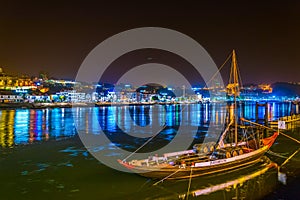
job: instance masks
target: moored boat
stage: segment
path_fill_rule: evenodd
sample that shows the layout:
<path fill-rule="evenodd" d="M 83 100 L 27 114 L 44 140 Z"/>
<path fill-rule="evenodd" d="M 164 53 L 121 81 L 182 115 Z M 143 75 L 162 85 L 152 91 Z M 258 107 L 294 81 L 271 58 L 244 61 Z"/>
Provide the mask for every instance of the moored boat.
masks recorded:
<path fill-rule="evenodd" d="M 180 152 L 167 153 L 160 157 L 155 156 L 142 160 L 133 160 L 129 162 L 119 160 L 120 164 L 136 173 L 146 177 L 154 178 L 158 178 L 179 179 L 214 174 L 245 167 L 260 162 L 261 158 L 272 145 L 278 136 L 276 131 L 272 136 L 262 139 L 260 144 L 254 139 L 247 142 L 240 142 L 236 147 L 232 144 L 227 144 L 220 148 L 215 148 L 214 150 L 207 153 L 197 151 L 196 145 L 194 149 Z"/>
<path fill-rule="evenodd" d="M 236 58 L 234 49 L 232 53 L 231 77 L 227 89 L 227 94 L 233 98 L 233 108 L 234 110 L 232 118 L 224 131 L 216 143 L 202 144 L 196 144 L 193 149 L 184 151 L 167 153 L 161 156 L 152 156 L 148 158 L 140 160 L 133 160 L 129 161 L 123 160 L 118 160 L 120 164 L 134 172 L 147 177 L 164 180 L 167 179 L 181 179 L 215 174 L 225 172 L 250 166 L 261 161 L 263 156 L 273 144 L 279 133 L 274 131 L 270 136 L 264 137 L 266 133 L 262 126 L 252 126 L 251 122 L 242 118 L 238 119 L 237 106 L 237 99 L 240 90 L 239 75 Z"/>

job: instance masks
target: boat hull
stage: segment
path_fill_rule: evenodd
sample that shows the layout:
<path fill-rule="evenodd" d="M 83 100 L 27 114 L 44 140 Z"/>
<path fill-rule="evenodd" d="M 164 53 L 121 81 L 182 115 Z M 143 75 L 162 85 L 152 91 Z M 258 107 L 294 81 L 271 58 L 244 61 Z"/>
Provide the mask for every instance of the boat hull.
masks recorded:
<path fill-rule="evenodd" d="M 132 171 L 136 172 L 142 176 L 155 179 L 159 179 L 163 178 L 168 177 L 168 179 L 178 179 L 189 178 L 190 176 L 195 177 L 214 174 L 218 173 L 227 172 L 228 170 L 232 170 L 245 167 L 246 166 L 250 166 L 259 162 L 262 160 L 261 158 L 263 154 L 263 151 L 262 153 L 249 157 L 235 161 L 232 161 L 226 162 L 227 159 L 216 160 L 222 162 L 221 164 L 197 167 L 194 167 L 188 166 L 184 168 L 174 167 L 168 167 L 156 169 L 154 168 L 148 168 L 136 167 L 132 168 Z M 216 162 L 214 161 L 210 161 L 210 163 Z"/>
<path fill-rule="evenodd" d="M 193 177 L 197 177 L 206 175 L 210 175 L 219 173 L 223 173 L 237 169 L 244 168 L 255 164 L 261 161 L 264 154 L 270 148 L 277 137 L 279 133 L 275 133 L 274 135 L 264 140 L 264 146 L 258 149 L 251 152 L 239 155 L 234 157 L 228 158 L 211 160 L 206 162 L 202 162 L 196 163 L 192 166 L 187 166 L 185 167 L 176 165 L 174 166 L 166 164 L 165 165 L 147 166 L 142 166 L 132 165 L 126 162 L 119 161 L 122 165 L 134 172 L 139 174 L 142 176 L 155 179 L 161 179 L 165 178 L 170 179 L 181 179 Z"/>

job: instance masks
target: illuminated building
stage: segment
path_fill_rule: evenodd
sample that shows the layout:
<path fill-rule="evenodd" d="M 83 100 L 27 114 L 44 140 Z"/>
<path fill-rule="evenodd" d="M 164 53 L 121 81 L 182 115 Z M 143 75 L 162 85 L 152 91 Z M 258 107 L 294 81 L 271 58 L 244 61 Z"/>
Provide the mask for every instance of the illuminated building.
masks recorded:
<path fill-rule="evenodd" d="M 21 102 L 23 101 L 23 97 L 19 95 L 9 94 L 0 94 L 0 101 L 1 103 L 16 102 Z"/>
<path fill-rule="evenodd" d="M 264 92 L 262 93 L 272 93 L 272 89 L 273 90 L 270 84 L 261 84 L 257 86 Z"/>
<path fill-rule="evenodd" d="M 26 76 L 22 76 L 18 77 L 18 76 L 9 75 L 5 73 L 4 72 L 2 68 L 0 68 L 0 90 L 12 90 L 17 92 L 15 93 L 25 93 L 29 90 L 34 89 L 36 89 L 36 87 L 33 82 L 30 78 Z"/>

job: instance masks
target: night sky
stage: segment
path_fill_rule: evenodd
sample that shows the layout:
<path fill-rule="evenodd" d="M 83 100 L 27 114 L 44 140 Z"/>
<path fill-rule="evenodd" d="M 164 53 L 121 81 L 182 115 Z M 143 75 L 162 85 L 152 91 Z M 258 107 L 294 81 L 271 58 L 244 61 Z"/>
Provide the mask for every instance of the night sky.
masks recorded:
<path fill-rule="evenodd" d="M 299 1 L 256 1 L 201 1 L 197 5 L 194 1 L 178 3 L 174 1 L 122 1 L 118 2 L 114 1 L 62 1 L 36 1 L 1 1 L 0 12 L 0 64 L 6 72 L 18 74 L 37 75 L 41 71 L 49 72 L 51 77 L 74 79 L 83 60 L 92 49 L 105 39 L 122 31 L 134 28 L 152 26 L 173 29 L 181 32 L 193 38 L 205 48 L 214 60 L 217 66 L 221 65 L 234 48 L 237 52 L 237 56 L 242 78 L 244 83 L 271 83 L 279 81 L 289 81 L 300 82 L 299 74 L 300 54 L 300 5 Z M 229 73 L 225 70 L 222 74 L 225 80 Z"/>

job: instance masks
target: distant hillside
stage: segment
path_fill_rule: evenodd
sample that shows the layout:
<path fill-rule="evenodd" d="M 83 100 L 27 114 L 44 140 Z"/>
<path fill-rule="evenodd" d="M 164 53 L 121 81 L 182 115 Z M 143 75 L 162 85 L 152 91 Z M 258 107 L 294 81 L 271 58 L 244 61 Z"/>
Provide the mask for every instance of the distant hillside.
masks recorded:
<path fill-rule="evenodd" d="M 300 84 L 288 83 L 282 82 L 278 82 L 273 84 L 272 83 L 273 93 L 274 95 L 281 96 L 300 96 Z"/>

